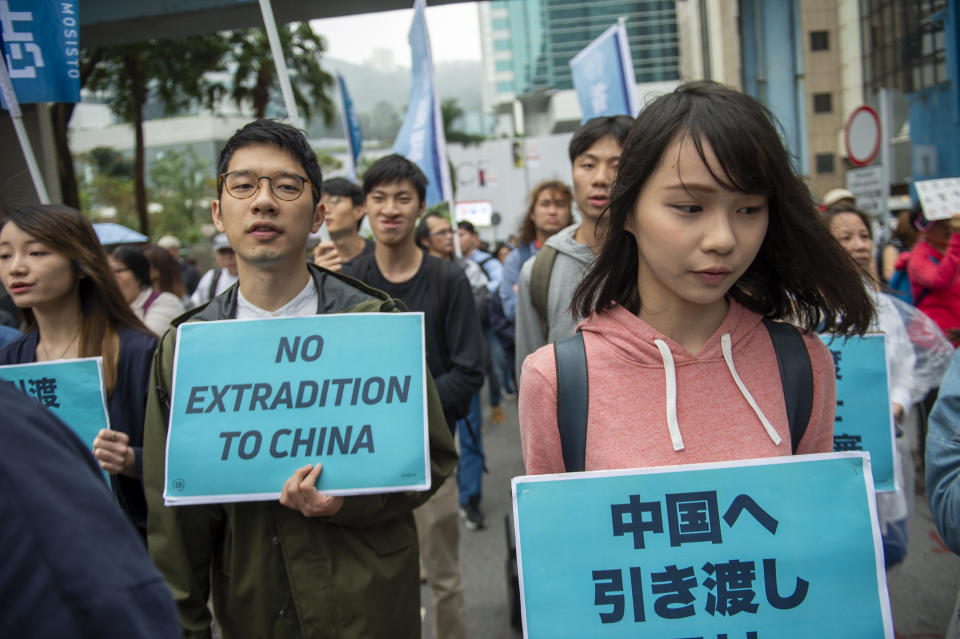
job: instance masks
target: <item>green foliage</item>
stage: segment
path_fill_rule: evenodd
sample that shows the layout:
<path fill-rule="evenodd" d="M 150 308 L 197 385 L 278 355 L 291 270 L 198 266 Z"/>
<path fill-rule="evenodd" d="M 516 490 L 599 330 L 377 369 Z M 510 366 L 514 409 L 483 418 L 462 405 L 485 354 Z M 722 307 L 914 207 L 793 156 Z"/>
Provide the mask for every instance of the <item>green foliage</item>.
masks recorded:
<path fill-rule="evenodd" d="M 110 221 L 134 228 L 137 226 L 137 216 L 133 185 L 131 178 L 133 171 L 133 163 L 121 154 L 109 148 L 99 147 L 79 157 L 80 164 L 86 164 L 86 170 L 79 172 L 78 192 L 81 209 L 94 221 Z M 100 212 L 104 209 L 114 209 L 116 213 L 114 217 L 105 217 Z"/>
<path fill-rule="evenodd" d="M 291 70 L 294 99 L 305 120 L 311 119 L 315 114 L 321 116 L 328 126 L 333 120 L 336 112 L 329 94 L 334 85 L 334 78 L 321 67 L 320 60 L 326 46 L 322 36 L 314 32 L 306 22 L 278 26 L 278 34 L 286 59 L 287 68 Z M 249 104 L 257 118 L 265 117 L 272 90 L 277 81 L 274 62 L 265 29 L 251 28 L 232 32 L 228 38 L 231 48 L 230 60 L 235 66 L 231 96 L 238 105 Z"/>

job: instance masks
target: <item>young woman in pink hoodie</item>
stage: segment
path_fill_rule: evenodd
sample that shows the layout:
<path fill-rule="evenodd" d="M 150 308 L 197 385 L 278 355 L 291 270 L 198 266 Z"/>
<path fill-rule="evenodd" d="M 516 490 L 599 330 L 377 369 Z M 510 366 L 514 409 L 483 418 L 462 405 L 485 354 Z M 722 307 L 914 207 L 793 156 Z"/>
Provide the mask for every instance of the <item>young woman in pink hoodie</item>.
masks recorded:
<path fill-rule="evenodd" d="M 855 263 L 837 244 L 819 218 L 808 189 L 794 171 L 768 111 L 754 99 L 712 82 L 689 83 L 651 103 L 640 113 L 624 147 L 609 209 L 605 213 L 607 234 L 598 259 L 576 290 L 572 307 L 581 315 L 588 374 L 588 413 L 584 470 L 641 467 L 789 455 L 792 449 L 777 356 L 762 318 L 790 320 L 802 328 L 813 371 L 813 410 L 797 453 L 831 452 L 835 407 L 835 370 L 830 353 L 813 332 L 862 333 L 870 324 L 873 309 Z M 520 426 L 526 471 L 531 474 L 565 471 L 557 425 L 557 382 L 553 345 L 547 345 L 528 357 L 523 366 L 519 396 Z"/>

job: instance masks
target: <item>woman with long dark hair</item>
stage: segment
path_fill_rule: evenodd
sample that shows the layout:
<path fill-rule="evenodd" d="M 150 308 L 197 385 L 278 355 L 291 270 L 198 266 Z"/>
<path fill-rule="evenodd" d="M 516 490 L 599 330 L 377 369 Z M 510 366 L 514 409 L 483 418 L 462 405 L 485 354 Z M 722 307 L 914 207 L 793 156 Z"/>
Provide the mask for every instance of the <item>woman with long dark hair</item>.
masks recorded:
<path fill-rule="evenodd" d="M 37 205 L 19 209 L 0 219 L 0 278 L 24 317 L 26 333 L 0 350 L 0 365 L 101 356 L 111 429 L 100 431 L 94 442 L 93 451 L 102 468 L 110 474 L 111 485 L 121 507 L 143 536 L 146 525 L 146 508 L 141 477 L 143 423 L 151 361 L 158 341 L 147 330 L 124 299 L 108 265 L 107 257 L 90 223 L 77 210 L 59 205 Z"/>
<path fill-rule="evenodd" d="M 832 450 L 836 394 L 833 358 L 814 332 L 820 327 L 840 333 L 863 332 L 869 326 L 873 310 L 856 265 L 830 237 L 802 180 L 797 176 L 768 111 L 754 99 L 715 83 L 689 83 L 652 102 L 639 114 L 625 144 L 607 215 L 608 232 L 597 260 L 574 293 L 573 310 L 585 319 L 579 326 L 587 355 L 588 407 L 584 466 L 586 470 L 641 467 L 753 458 Z M 524 457 L 527 473 L 562 472 L 565 468 L 557 422 L 557 376 L 553 344 L 526 358 L 521 379 L 519 414 Z M 800 326 L 814 380 L 810 419 L 799 442 L 792 443 L 775 347 L 761 320 L 791 320 Z"/>

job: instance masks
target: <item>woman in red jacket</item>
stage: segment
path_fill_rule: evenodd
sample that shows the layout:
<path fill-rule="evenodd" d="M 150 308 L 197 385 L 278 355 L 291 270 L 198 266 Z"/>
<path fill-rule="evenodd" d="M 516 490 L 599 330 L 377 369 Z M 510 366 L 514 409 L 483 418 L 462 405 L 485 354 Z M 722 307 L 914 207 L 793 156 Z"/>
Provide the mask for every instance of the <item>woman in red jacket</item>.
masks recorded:
<path fill-rule="evenodd" d="M 928 224 L 910 255 L 907 267 L 915 305 L 935 322 L 954 345 L 960 344 L 960 272 L 960 215 L 955 215 L 948 220 L 938 220 Z"/>

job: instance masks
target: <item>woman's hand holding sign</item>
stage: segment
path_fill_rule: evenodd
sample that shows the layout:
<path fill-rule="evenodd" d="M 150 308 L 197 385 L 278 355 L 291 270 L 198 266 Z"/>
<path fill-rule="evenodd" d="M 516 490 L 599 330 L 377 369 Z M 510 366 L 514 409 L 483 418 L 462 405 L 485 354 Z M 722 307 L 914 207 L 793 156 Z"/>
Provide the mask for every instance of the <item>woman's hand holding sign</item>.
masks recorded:
<path fill-rule="evenodd" d="M 281 504 L 293 510 L 297 510 L 307 517 L 330 516 L 334 515 L 341 509 L 344 499 L 340 497 L 331 496 L 316 490 L 316 482 L 322 470 L 322 464 L 307 465 L 296 470 L 291 478 L 286 481 L 283 487 L 280 499 Z"/>
<path fill-rule="evenodd" d="M 112 474 L 120 474 L 131 477 L 137 477 L 135 452 L 129 445 L 129 437 L 126 433 L 102 428 L 98 433 L 93 443 L 93 453 L 103 470 Z"/>

